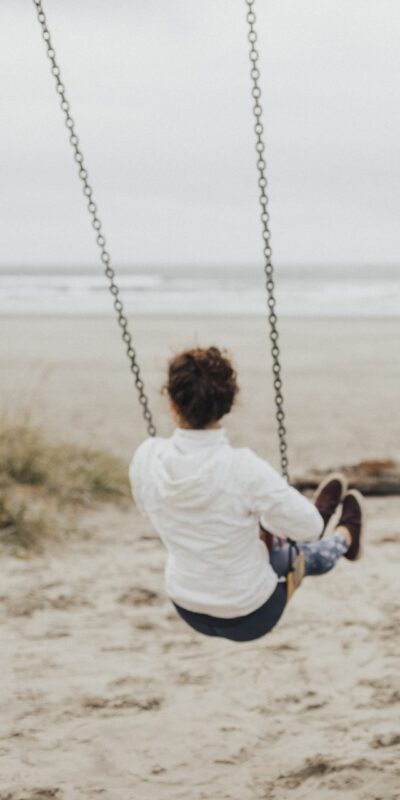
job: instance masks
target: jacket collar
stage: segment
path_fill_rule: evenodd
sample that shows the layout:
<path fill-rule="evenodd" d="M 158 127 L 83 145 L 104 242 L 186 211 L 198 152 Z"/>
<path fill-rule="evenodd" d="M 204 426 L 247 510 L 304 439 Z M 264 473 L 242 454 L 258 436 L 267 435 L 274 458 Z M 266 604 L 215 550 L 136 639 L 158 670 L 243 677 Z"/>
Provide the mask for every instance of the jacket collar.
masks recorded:
<path fill-rule="evenodd" d="M 203 430 L 181 428 L 177 427 L 172 436 L 172 440 L 178 444 L 192 445 L 195 447 L 213 446 L 227 441 L 227 436 L 224 428 L 203 429 Z"/>

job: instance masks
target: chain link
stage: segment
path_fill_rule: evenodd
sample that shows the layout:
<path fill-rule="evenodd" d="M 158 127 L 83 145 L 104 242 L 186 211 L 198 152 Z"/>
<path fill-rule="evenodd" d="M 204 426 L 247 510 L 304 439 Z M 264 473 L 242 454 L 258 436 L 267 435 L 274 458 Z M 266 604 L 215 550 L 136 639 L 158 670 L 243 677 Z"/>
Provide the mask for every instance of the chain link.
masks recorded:
<path fill-rule="evenodd" d="M 269 225 L 268 203 L 265 152 L 263 117 L 263 110 L 260 102 L 261 96 L 260 80 L 259 55 L 256 45 L 258 36 L 255 29 L 256 15 L 254 10 L 255 0 L 245 0 L 247 8 L 248 38 L 250 45 L 249 57 L 252 65 L 250 72 L 252 87 L 251 93 L 254 101 L 253 112 L 255 122 L 254 129 L 256 137 L 257 167 L 258 172 L 259 200 L 261 207 L 261 215 L 264 263 L 264 269 L 266 281 L 268 313 L 270 332 L 274 394 L 281 468 L 283 476 L 289 481 L 287 446 L 287 433 L 285 425 L 285 418 L 280 357 L 278 322 L 276 311 L 274 271 L 272 260 L 272 251 L 270 243 L 271 235 Z"/>
<path fill-rule="evenodd" d="M 116 280 L 116 274 L 111 264 L 111 260 L 98 211 L 94 198 L 92 186 L 89 182 L 89 178 L 76 130 L 75 124 L 70 112 L 70 105 L 67 99 L 65 87 L 61 79 L 61 72 L 56 57 L 43 7 L 42 0 L 33 0 L 45 43 L 47 54 L 51 64 L 51 72 L 55 80 L 56 90 L 60 99 L 60 103 L 65 119 L 65 124 L 69 132 L 69 140 L 73 150 L 73 156 L 78 168 L 78 175 L 83 187 L 83 192 L 87 200 L 87 206 L 104 270 L 113 300 L 113 304 L 130 364 L 130 369 L 134 377 L 139 401 L 146 424 L 148 433 L 151 437 L 156 435 L 156 430 L 137 359 L 137 355 L 128 326 L 128 322 L 120 296 L 120 292 Z"/>

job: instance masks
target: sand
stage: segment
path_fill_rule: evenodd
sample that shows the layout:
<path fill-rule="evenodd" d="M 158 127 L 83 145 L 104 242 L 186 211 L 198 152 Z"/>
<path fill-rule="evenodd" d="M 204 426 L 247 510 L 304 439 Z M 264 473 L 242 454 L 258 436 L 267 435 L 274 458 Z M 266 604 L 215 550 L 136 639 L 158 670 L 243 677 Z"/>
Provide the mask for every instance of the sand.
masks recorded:
<path fill-rule="evenodd" d="M 163 591 L 163 550 L 146 522 L 131 508 L 123 510 L 109 504 L 84 514 L 81 534 L 49 547 L 43 555 L 27 560 L 1 557 L 0 611 L 1 633 L 0 800 L 86 800 L 97 797 L 112 800 L 330 800 L 393 800 L 400 797 L 399 719 L 398 554 L 400 498 L 369 499 L 365 559 L 356 565 L 343 560 L 330 575 L 306 580 L 273 633 L 258 642 L 240 645 L 195 635 L 175 614 Z M 312 465 L 334 466 L 368 457 L 399 457 L 400 327 L 395 321 L 284 321 L 282 327 L 283 360 L 292 474 Z M 0 327 L 1 411 L 28 415 L 52 436 L 105 447 L 127 459 L 145 433 L 113 319 L 1 318 Z M 226 425 L 234 445 L 248 444 L 278 465 L 264 321 L 245 319 L 142 319 L 135 322 L 135 339 L 161 433 L 171 431 L 165 400 L 159 392 L 165 360 L 178 346 L 216 343 L 229 347 L 237 359 L 242 387 L 240 402 Z"/>

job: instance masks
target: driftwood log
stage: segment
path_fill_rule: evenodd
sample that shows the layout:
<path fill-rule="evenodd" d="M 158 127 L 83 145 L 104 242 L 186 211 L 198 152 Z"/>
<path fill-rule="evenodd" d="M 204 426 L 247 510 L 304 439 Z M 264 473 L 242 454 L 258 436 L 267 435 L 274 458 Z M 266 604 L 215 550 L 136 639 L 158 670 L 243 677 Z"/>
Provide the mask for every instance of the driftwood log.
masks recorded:
<path fill-rule="evenodd" d="M 392 460 L 367 460 L 354 465 L 343 466 L 332 470 L 312 470 L 293 481 L 293 485 L 301 491 L 314 490 L 325 477 L 332 471 L 338 471 L 344 473 L 348 479 L 350 487 L 358 489 L 365 495 L 377 496 L 400 495 L 400 463 Z"/>

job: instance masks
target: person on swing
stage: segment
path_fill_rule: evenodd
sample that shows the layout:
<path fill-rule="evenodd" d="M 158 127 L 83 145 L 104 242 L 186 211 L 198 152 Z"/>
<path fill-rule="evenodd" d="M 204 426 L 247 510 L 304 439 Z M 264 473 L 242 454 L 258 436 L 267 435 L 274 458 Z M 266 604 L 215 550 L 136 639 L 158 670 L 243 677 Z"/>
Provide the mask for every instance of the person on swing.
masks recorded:
<path fill-rule="evenodd" d="M 313 503 L 293 488 L 265 461 L 248 448 L 232 448 L 220 420 L 232 409 L 238 390 L 236 373 L 228 356 L 216 347 L 190 349 L 177 355 L 169 363 L 166 389 L 177 426 L 170 438 L 149 437 L 135 451 L 130 470 L 132 489 L 139 510 L 147 517 L 165 545 L 167 552 L 165 581 L 167 593 L 184 621 L 200 633 L 242 642 L 257 639 L 270 631 L 281 617 L 287 601 L 286 580 L 291 565 L 290 546 L 282 541 L 291 538 L 304 555 L 305 576 L 320 575 L 330 571 L 342 556 L 353 562 L 360 557 L 363 531 L 362 497 L 358 491 L 347 491 L 345 478 L 339 474 L 332 475 L 320 486 Z M 322 538 L 330 519 L 341 506 L 340 518 L 333 534 Z M 266 546 L 267 539 L 274 539 L 271 547 Z"/>

